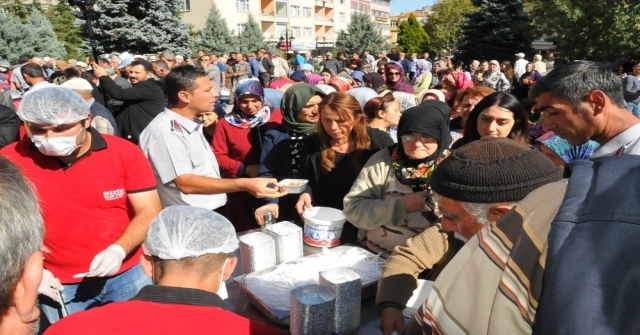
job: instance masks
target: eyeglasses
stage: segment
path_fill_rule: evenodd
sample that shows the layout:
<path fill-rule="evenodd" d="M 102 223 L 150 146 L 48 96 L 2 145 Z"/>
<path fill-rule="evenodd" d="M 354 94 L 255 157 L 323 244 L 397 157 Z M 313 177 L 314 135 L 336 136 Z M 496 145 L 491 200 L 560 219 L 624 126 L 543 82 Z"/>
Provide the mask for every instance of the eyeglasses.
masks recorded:
<path fill-rule="evenodd" d="M 413 134 L 404 134 L 406 135 L 402 135 L 401 138 L 403 141 L 412 142 L 418 140 L 421 142 L 426 142 L 432 139 L 432 137 L 431 136 L 423 135 L 417 136 Z"/>
<path fill-rule="evenodd" d="M 400 73 L 398 72 L 387 72 L 385 73 L 389 76 L 400 76 Z"/>

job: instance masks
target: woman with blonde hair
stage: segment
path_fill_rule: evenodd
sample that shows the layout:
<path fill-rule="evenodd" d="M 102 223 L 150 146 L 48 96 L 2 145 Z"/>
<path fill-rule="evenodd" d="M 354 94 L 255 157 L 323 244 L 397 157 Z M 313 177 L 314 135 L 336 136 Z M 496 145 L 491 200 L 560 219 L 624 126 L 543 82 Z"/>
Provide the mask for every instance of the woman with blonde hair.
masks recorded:
<path fill-rule="evenodd" d="M 329 207 L 342 210 L 344 197 L 349 191 L 360 171 L 369 158 L 378 150 L 394 145 L 393 141 L 385 132 L 367 127 L 366 118 L 358 101 L 349 94 L 337 92 L 328 95 L 323 99 L 318 108 L 320 120 L 317 124 L 317 133 L 309 136 L 304 146 L 305 150 L 300 163 L 300 177 L 309 181 L 305 190 L 300 196 L 296 205 L 297 213 L 302 215 L 304 211 L 315 206 Z M 342 234 L 341 241 L 347 243 L 355 241 L 357 237 L 357 229 L 349 223 L 345 223 Z"/>

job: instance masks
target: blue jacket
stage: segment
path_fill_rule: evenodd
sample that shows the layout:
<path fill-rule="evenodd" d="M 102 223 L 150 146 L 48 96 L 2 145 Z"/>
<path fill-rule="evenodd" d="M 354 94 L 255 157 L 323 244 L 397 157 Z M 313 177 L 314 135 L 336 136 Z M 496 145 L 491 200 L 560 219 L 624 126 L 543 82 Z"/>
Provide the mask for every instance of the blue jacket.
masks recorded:
<path fill-rule="evenodd" d="M 640 238 L 640 207 L 638 203 L 640 186 L 640 155 L 602 157 L 574 162 L 571 176 L 563 202 L 552 224 L 548 239 L 548 250 L 542 292 L 533 328 L 533 334 L 637 334 L 640 330 L 640 254 L 638 250 Z"/>
<path fill-rule="evenodd" d="M 249 64 L 251 68 L 251 77 L 258 78 L 259 76 L 259 63 L 256 57 L 249 59 Z"/>

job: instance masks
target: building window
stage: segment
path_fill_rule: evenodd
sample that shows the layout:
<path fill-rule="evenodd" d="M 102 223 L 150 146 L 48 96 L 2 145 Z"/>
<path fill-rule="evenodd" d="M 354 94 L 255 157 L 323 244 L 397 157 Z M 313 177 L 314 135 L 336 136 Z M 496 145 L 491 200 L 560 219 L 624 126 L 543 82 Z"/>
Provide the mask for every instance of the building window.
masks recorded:
<path fill-rule="evenodd" d="M 286 23 L 277 23 L 276 26 L 276 38 L 285 37 L 287 27 Z"/>
<path fill-rule="evenodd" d="M 245 24 L 237 24 L 237 34 L 240 35 L 245 29 Z"/>
<path fill-rule="evenodd" d="M 287 5 L 288 5 L 286 1 L 276 1 L 276 16 L 287 16 Z"/>
<path fill-rule="evenodd" d="M 296 6 L 292 5 L 291 8 L 291 16 L 300 16 L 300 6 Z"/>
<path fill-rule="evenodd" d="M 311 7 L 303 7 L 303 16 L 306 17 L 310 17 L 312 16 Z"/>
<path fill-rule="evenodd" d="M 249 0 L 236 0 L 236 7 L 237 11 L 249 11 Z"/>
<path fill-rule="evenodd" d="M 189 11 L 190 9 L 190 0 L 183 0 L 181 10 L 185 11 Z"/>
<path fill-rule="evenodd" d="M 300 37 L 301 35 L 301 28 L 299 27 L 291 27 L 292 35 L 295 37 Z"/>
<path fill-rule="evenodd" d="M 339 21 L 342 22 L 346 22 L 346 13 L 342 12 L 339 12 Z"/>
<path fill-rule="evenodd" d="M 352 1 L 351 4 L 351 9 L 355 11 L 355 9 L 356 11 L 358 7 L 358 3 L 356 1 Z"/>
<path fill-rule="evenodd" d="M 397 21 L 391 21 L 390 24 L 391 27 L 396 27 L 397 25 Z"/>
<path fill-rule="evenodd" d="M 312 29 L 311 27 L 304 27 L 304 37 L 311 37 L 313 36 Z"/>

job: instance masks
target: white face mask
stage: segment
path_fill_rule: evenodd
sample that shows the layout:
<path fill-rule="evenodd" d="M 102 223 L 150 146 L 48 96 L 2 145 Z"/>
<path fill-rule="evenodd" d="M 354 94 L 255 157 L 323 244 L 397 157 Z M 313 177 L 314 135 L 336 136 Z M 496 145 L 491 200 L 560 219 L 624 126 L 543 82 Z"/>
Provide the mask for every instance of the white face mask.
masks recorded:
<path fill-rule="evenodd" d="M 34 144 L 42 154 L 49 156 L 62 157 L 71 155 L 75 150 L 81 146 L 86 136 L 86 130 L 82 141 L 80 145 L 76 145 L 76 139 L 82 128 L 78 133 L 72 136 L 68 136 L 47 138 L 42 135 L 32 135 L 31 138 Z"/>

